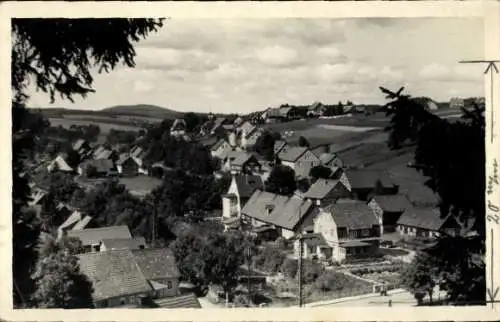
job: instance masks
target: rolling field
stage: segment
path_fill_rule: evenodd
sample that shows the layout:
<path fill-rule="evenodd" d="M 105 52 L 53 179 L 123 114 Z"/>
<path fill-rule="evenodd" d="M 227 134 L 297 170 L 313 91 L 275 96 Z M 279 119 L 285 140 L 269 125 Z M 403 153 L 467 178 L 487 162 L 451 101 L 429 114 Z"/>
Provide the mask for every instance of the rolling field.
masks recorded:
<path fill-rule="evenodd" d="M 146 195 L 161 184 L 163 180 L 156 178 L 143 175 L 138 175 L 140 176 L 125 178 L 120 178 L 120 183 L 126 186 L 130 193 L 135 196 L 142 197 Z"/>

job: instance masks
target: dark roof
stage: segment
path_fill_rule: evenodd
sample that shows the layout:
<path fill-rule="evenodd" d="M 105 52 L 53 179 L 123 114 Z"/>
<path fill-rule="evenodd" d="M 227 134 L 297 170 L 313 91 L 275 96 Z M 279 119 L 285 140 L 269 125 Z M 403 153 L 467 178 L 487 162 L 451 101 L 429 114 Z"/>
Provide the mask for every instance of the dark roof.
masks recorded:
<path fill-rule="evenodd" d="M 97 301 L 122 296 L 149 292 L 152 288 L 141 271 L 130 250 L 123 249 L 121 250 L 114 250 L 102 252 L 94 252 L 76 255 L 79 259 L 80 269 L 89 279 L 92 283 L 94 288 L 93 299 Z"/>
<path fill-rule="evenodd" d="M 370 246 L 370 243 L 363 242 L 358 240 L 349 240 L 351 241 L 347 241 L 340 244 L 339 246 L 342 247 L 346 248 L 347 247 L 357 247 Z"/>
<path fill-rule="evenodd" d="M 156 300 L 155 299 L 155 303 L 161 308 L 171 309 L 182 308 L 202 308 L 196 296 L 192 293 L 190 294 L 182 295 L 173 297 L 169 297 Z"/>
<path fill-rule="evenodd" d="M 107 250 L 116 249 L 129 249 L 134 250 L 139 249 L 139 246 L 145 246 L 146 243 L 144 238 L 143 237 L 140 237 L 136 238 L 125 238 L 107 239 L 103 239 L 102 242 L 103 243 Z"/>
<path fill-rule="evenodd" d="M 252 154 L 241 151 L 232 155 L 233 156 L 236 158 L 230 162 L 232 163 L 230 164 L 240 166 L 244 166 L 244 164 L 253 159 L 255 162 L 260 164 L 256 157 L 253 155 Z"/>
<path fill-rule="evenodd" d="M 204 137 L 196 141 L 200 144 L 208 148 L 211 148 L 218 143 L 218 138 L 213 136 L 208 136 L 210 137 Z"/>
<path fill-rule="evenodd" d="M 82 166 L 87 167 L 94 167 L 97 171 L 98 172 L 108 172 L 113 169 L 114 165 L 112 160 L 108 159 L 98 159 L 96 160 L 88 160 L 84 162 Z"/>
<path fill-rule="evenodd" d="M 339 203 L 328 206 L 324 209 L 328 212 L 330 212 L 335 222 L 338 227 L 353 229 L 360 229 L 371 228 L 375 225 L 379 225 L 378 224 L 376 217 L 372 209 L 369 208 L 368 205 L 362 202 L 346 202 L 342 203 Z"/>
<path fill-rule="evenodd" d="M 310 200 L 304 200 L 297 196 L 290 197 L 271 193 L 260 190 L 256 190 L 242 209 L 242 213 L 245 215 L 263 222 L 275 225 L 292 231 L 295 227 L 307 214 L 316 209 Z"/>
<path fill-rule="evenodd" d="M 185 119 L 175 119 L 171 127 L 171 131 L 175 131 L 184 130 L 186 129 L 186 124 L 184 120 Z"/>
<path fill-rule="evenodd" d="M 329 165 L 331 161 L 335 160 L 338 157 L 333 153 L 323 153 L 319 156 L 320 162 L 324 165 Z"/>
<path fill-rule="evenodd" d="M 446 221 L 448 217 L 445 218 L 441 217 L 439 208 L 422 208 L 420 209 L 414 208 L 405 211 L 398 220 L 397 224 L 400 225 L 415 227 L 434 231 L 438 231 Z"/>
<path fill-rule="evenodd" d="M 280 152 L 287 144 L 285 141 L 281 140 L 276 140 L 274 144 L 274 154 L 276 154 Z"/>
<path fill-rule="evenodd" d="M 96 244 L 105 239 L 128 239 L 133 238 L 127 226 L 123 225 L 121 226 L 114 226 L 99 228 L 94 228 L 79 230 L 72 230 L 68 231 L 68 237 L 74 237 L 79 238 L 82 242 L 83 245 L 89 245 Z"/>
<path fill-rule="evenodd" d="M 77 151 L 81 149 L 86 142 L 84 139 L 78 139 L 73 145 L 73 149 Z"/>
<path fill-rule="evenodd" d="M 384 212 L 403 212 L 407 209 L 411 208 L 412 205 L 406 196 L 398 194 L 399 195 L 382 195 L 373 197 L 372 200 L 374 200 Z"/>
<path fill-rule="evenodd" d="M 167 248 L 150 248 L 152 249 L 133 250 L 132 252 L 136 261 L 147 279 L 178 278 L 180 275 L 174 256 L 171 250 Z"/>
<path fill-rule="evenodd" d="M 240 198 L 250 198 L 255 190 L 264 188 L 264 184 L 261 177 L 256 175 L 238 174 L 234 176 Z"/>
<path fill-rule="evenodd" d="M 279 159 L 280 159 L 284 161 L 294 162 L 302 156 L 308 149 L 307 147 L 289 147 L 279 153 Z"/>
<path fill-rule="evenodd" d="M 345 173 L 349 182 L 351 189 L 362 189 L 375 188 L 378 181 L 384 187 L 394 187 L 394 183 L 387 172 L 379 170 L 368 170 L 364 169 L 360 170 L 346 169 Z"/>
<path fill-rule="evenodd" d="M 339 180 L 323 179 L 319 179 L 314 183 L 313 183 L 304 195 L 304 198 L 319 199 L 326 197 L 328 193 L 334 189 L 338 184 L 342 184 Z"/>
<path fill-rule="evenodd" d="M 219 139 L 215 144 L 211 146 L 211 150 L 216 150 L 224 144 L 227 141 L 223 139 Z"/>

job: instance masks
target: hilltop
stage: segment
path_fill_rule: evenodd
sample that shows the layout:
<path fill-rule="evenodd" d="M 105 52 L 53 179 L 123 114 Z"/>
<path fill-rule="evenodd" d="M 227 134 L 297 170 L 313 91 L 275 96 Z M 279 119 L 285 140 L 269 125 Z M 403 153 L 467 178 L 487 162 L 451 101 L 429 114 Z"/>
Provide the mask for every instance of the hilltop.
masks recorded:
<path fill-rule="evenodd" d="M 156 118 L 163 119 L 173 119 L 179 117 L 181 117 L 184 113 L 155 105 L 143 104 L 137 104 L 135 105 L 119 105 L 105 108 L 98 111 L 107 114 L 122 115 L 143 116 Z"/>

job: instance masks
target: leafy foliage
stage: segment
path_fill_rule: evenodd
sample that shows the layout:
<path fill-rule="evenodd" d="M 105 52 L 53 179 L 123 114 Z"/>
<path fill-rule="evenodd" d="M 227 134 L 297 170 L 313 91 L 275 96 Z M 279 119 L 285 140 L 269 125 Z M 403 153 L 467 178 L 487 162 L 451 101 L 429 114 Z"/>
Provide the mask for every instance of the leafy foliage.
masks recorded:
<path fill-rule="evenodd" d="M 129 67 L 135 67 L 134 58 L 136 54 L 132 43 L 136 42 L 161 28 L 163 24 L 162 20 L 150 19 L 125 19 L 121 18 L 109 19 L 12 19 L 13 38 L 12 55 L 12 85 L 16 95 L 16 100 L 22 100 L 28 98 L 24 92 L 28 85 L 30 79 L 34 79 L 37 88 L 49 94 L 52 101 L 58 93 L 62 98 L 72 100 L 75 94 L 85 97 L 89 93 L 95 91 L 91 88 L 93 81 L 90 68 L 96 67 L 98 72 L 108 72 L 121 63 Z"/>
<path fill-rule="evenodd" d="M 33 295 L 33 300 L 39 308 L 63 308 L 67 309 L 82 308 L 93 308 L 92 296 L 93 290 L 92 284 L 85 275 L 81 273 L 79 268 L 78 259 L 74 254 L 78 245 L 75 245 L 74 241 L 67 241 L 63 244 L 59 244 L 49 237 L 43 242 L 46 244 L 41 247 L 41 255 L 36 267 L 33 277 L 36 282 L 36 290 Z"/>
<path fill-rule="evenodd" d="M 321 178 L 324 179 L 328 179 L 332 176 L 332 172 L 331 168 L 323 166 L 324 165 L 319 165 L 312 168 L 311 169 L 309 175 L 313 180 L 314 181 Z"/>
<path fill-rule="evenodd" d="M 420 303 L 423 298 L 423 295 L 428 295 L 431 300 L 434 289 L 438 282 L 439 274 L 438 270 L 433 258 L 424 253 L 419 253 L 414 259 L 412 263 L 403 271 L 401 279 L 403 284 L 415 297 Z"/>
<path fill-rule="evenodd" d="M 427 250 L 430 257 L 425 260 L 436 266 L 440 272 L 440 284 L 445 286 L 450 300 L 458 304 L 477 303 L 485 300 L 484 268 L 485 214 L 485 150 L 484 141 L 485 133 L 484 106 L 474 105 L 472 109 L 463 109 L 463 117 L 454 123 L 435 115 L 408 95 L 401 94 L 404 88 L 394 92 L 381 87 L 382 92 L 391 100 L 386 106 L 388 114 L 393 116 L 387 129 L 389 136 L 388 145 L 395 150 L 405 144 L 416 144 L 415 163 L 422 173 L 429 178 L 426 185 L 439 195 L 441 200 L 440 207 L 441 216 L 452 216 L 476 233 L 474 236 L 457 237 L 445 236 L 439 238 L 437 243 Z M 413 276 L 421 276 L 427 272 L 416 271 Z M 429 271 L 428 267 L 417 266 L 418 269 Z"/>
<path fill-rule="evenodd" d="M 297 184 L 295 178 L 295 173 L 293 169 L 287 166 L 283 165 L 278 165 L 273 168 L 265 184 L 266 191 L 283 195 L 291 195 L 297 189 Z"/>
<path fill-rule="evenodd" d="M 310 145 L 308 141 L 304 136 L 300 136 L 298 141 L 298 145 L 301 147 L 309 147 Z"/>
<path fill-rule="evenodd" d="M 253 148 L 258 154 L 263 156 L 269 161 L 273 160 L 274 154 L 274 147 L 275 143 L 279 138 L 279 134 L 266 130 L 259 136 Z"/>

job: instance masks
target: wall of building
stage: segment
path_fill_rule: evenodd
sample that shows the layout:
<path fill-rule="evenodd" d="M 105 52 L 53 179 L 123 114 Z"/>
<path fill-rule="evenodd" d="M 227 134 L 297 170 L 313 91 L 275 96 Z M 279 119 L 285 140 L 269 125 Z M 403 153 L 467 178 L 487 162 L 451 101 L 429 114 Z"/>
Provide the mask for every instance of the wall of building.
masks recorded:
<path fill-rule="evenodd" d="M 180 294 L 179 287 L 179 280 L 175 278 L 169 278 L 165 279 L 154 279 L 154 281 L 163 284 L 167 286 L 167 288 L 164 288 L 160 290 L 155 294 L 159 297 L 168 297 L 175 296 Z"/>

